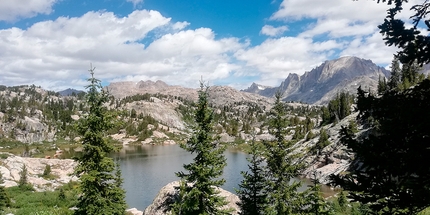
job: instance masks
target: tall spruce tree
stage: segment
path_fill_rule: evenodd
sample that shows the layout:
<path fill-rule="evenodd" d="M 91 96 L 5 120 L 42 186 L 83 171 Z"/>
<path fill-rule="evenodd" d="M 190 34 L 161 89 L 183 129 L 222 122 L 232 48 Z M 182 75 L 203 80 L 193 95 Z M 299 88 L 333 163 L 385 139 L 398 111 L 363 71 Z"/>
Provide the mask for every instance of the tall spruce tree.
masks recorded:
<path fill-rule="evenodd" d="M 400 65 L 399 61 L 395 55 L 394 57 L 391 64 L 391 75 L 389 79 L 388 86 L 388 90 L 398 90 L 401 79 L 401 72 Z"/>
<path fill-rule="evenodd" d="M 219 145 L 213 129 L 213 112 L 209 106 L 208 101 L 208 88 L 202 81 L 200 84 L 199 96 L 194 118 L 195 124 L 193 127 L 193 136 L 184 144 L 180 146 L 191 153 L 195 153 L 194 162 L 188 164 L 184 164 L 184 169 L 188 172 L 177 172 L 176 175 L 181 178 L 179 189 L 179 198 L 177 202 L 173 204 L 172 210 L 173 214 L 182 215 L 208 215 L 229 214 L 230 211 L 219 209 L 227 204 L 225 198 L 218 196 L 219 192 L 215 187 L 219 187 L 225 183 L 225 179 L 220 179 L 226 164 L 226 159 L 223 154 L 225 147 Z"/>
<path fill-rule="evenodd" d="M 303 203 L 303 193 L 299 193 L 298 189 L 301 185 L 301 181 L 295 181 L 294 178 L 298 176 L 303 167 L 302 163 L 297 163 L 299 155 L 294 153 L 293 142 L 285 140 L 287 122 L 285 108 L 281 100 L 281 95 L 278 91 L 276 95 L 276 101 L 274 106 L 270 112 L 269 127 L 269 133 L 275 136 L 274 141 L 268 141 L 264 142 L 266 153 L 265 155 L 268 169 L 267 179 L 268 183 L 268 199 L 271 204 L 269 214 L 283 215 L 300 213 Z"/>
<path fill-rule="evenodd" d="M 121 176 L 114 174 L 115 166 L 114 160 L 108 156 L 114 151 L 114 146 L 105 139 L 107 130 L 113 127 L 113 118 L 108 114 L 104 103 L 108 101 L 108 93 L 102 89 L 100 81 L 94 77 L 94 72 L 95 68 L 91 67 L 89 71 L 92 77 L 87 80 L 91 83 L 87 86 L 88 92 L 86 96 L 86 101 L 89 108 L 88 115 L 78 121 L 77 131 L 82 136 L 83 152 L 82 156 L 77 158 L 78 164 L 75 170 L 75 174 L 80 177 L 80 193 L 75 214 L 83 214 L 90 215 L 94 214 L 117 215 L 124 214 L 126 207 L 124 196 L 125 191 L 120 187 L 121 183 Z"/>
<path fill-rule="evenodd" d="M 261 145 L 257 144 L 254 138 L 250 144 L 250 148 L 249 153 L 250 157 L 247 159 L 249 163 L 248 165 L 249 171 L 243 171 L 241 172 L 243 179 L 239 185 L 240 189 L 236 191 L 240 200 L 241 200 L 238 204 L 241 209 L 241 215 L 262 215 L 266 213 L 269 205 L 267 197 L 268 193 L 266 192 L 267 186 L 266 178 L 265 176 L 267 172 L 265 166 L 263 165 L 264 159 L 262 156 L 262 149 Z"/>

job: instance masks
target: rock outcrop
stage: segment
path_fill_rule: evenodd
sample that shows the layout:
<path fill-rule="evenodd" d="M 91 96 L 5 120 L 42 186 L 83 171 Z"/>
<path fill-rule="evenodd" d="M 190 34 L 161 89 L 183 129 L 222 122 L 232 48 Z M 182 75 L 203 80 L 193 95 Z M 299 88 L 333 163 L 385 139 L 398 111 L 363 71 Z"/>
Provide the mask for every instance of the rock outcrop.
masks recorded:
<path fill-rule="evenodd" d="M 314 146 L 318 142 L 319 136 L 310 140 L 306 141 L 301 141 L 297 142 L 295 146 L 297 147 L 296 152 L 306 152 L 305 155 L 304 161 L 307 167 L 302 173 L 306 178 L 312 178 L 316 177 L 319 182 L 323 184 L 328 184 L 330 175 L 334 174 L 335 175 L 341 174 L 342 172 L 347 171 L 351 164 L 354 158 L 354 154 L 347 151 L 347 147 L 340 143 L 340 130 L 342 126 L 347 127 L 350 121 L 355 119 L 358 113 L 357 112 L 348 116 L 336 124 L 335 125 L 331 124 L 323 127 L 326 129 L 331 144 L 327 146 L 321 151 L 319 155 L 316 155 L 309 152 L 309 149 Z M 311 131 L 318 134 L 319 130 Z M 314 177 L 314 173 L 316 174 Z"/>
<path fill-rule="evenodd" d="M 26 166 L 27 170 L 28 183 L 32 185 L 38 191 L 49 190 L 53 190 L 58 187 L 62 186 L 70 181 L 75 181 L 79 179 L 75 176 L 71 176 L 77 163 L 71 159 L 56 159 L 34 158 L 21 157 L 11 154 L 7 153 L 3 153 L 1 157 L 8 157 L 1 160 L 0 171 L 2 175 L 5 182 L 3 185 L 6 187 L 16 186 L 20 178 L 20 174 L 24 165 Z M 51 173 L 54 177 L 54 179 L 46 179 L 42 177 L 42 175 L 47 164 L 51 167 Z"/>
<path fill-rule="evenodd" d="M 146 208 L 143 214 L 146 215 L 166 215 L 171 214 L 171 210 L 170 206 L 176 201 L 178 195 L 178 191 L 174 188 L 179 186 L 179 181 L 175 181 L 170 183 L 163 187 L 153 201 L 151 205 Z M 225 197 L 228 203 L 229 204 L 222 209 L 230 208 L 234 210 L 231 214 L 238 214 L 239 208 L 236 203 L 240 201 L 236 195 L 221 188 L 216 188 L 220 191 L 219 195 Z"/>

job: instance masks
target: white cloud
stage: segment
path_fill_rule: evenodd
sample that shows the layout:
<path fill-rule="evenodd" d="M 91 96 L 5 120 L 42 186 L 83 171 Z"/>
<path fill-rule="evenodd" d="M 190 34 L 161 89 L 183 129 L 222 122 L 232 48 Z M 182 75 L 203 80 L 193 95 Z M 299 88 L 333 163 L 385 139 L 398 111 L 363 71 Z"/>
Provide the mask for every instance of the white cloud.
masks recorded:
<path fill-rule="evenodd" d="M 295 73 L 302 74 L 306 71 L 310 70 L 330 57 L 332 50 L 341 48 L 343 45 L 331 40 L 323 42 L 316 42 L 311 39 L 292 37 L 282 37 L 277 39 L 268 39 L 260 45 L 238 51 L 235 55 L 238 59 L 244 61 L 248 67 L 255 67 L 262 73 L 260 83 L 274 86 L 287 77 L 289 73 Z"/>
<path fill-rule="evenodd" d="M 260 33 L 265 35 L 274 37 L 277 36 L 281 35 L 283 33 L 288 30 L 287 26 L 273 27 L 275 26 L 268 25 L 264 25 L 261 30 Z"/>
<path fill-rule="evenodd" d="M 392 6 L 382 3 L 377 4 L 376 1 L 362 0 L 356 1 L 334 0 L 326 1 L 304 0 L 283 0 L 278 11 L 271 16 L 271 19 L 276 20 L 298 20 L 304 18 L 313 18 L 318 19 L 322 18 L 339 19 L 345 19 L 354 20 L 360 22 L 366 22 L 373 21 L 382 22 L 386 15 L 386 10 Z M 409 10 L 410 6 L 423 2 L 419 0 L 412 0 L 408 3 L 404 3 L 404 13 L 402 13 L 400 17 L 409 18 L 411 14 Z"/>
<path fill-rule="evenodd" d="M 350 42 L 346 48 L 342 51 L 340 55 L 343 56 L 343 55 L 354 56 L 360 57 L 366 59 L 371 59 L 375 63 L 383 65 L 388 64 L 392 61 L 393 55 L 398 49 L 394 47 L 389 47 L 384 44 L 382 36 L 379 32 L 376 32 L 371 35 L 366 37 L 359 37 Z"/>
<path fill-rule="evenodd" d="M 386 15 L 387 4 L 377 4 L 373 1 L 353 1 L 337 0 L 325 1 L 303 0 L 284 0 L 278 11 L 273 14 L 270 22 L 285 22 L 283 26 L 277 27 L 266 25 L 261 29 L 260 33 L 271 37 L 259 45 L 250 46 L 250 41 L 231 37 L 220 38 L 209 28 L 188 29 L 189 21 L 173 22 L 156 11 L 137 10 L 123 17 L 107 11 L 89 12 L 79 17 L 61 17 L 57 19 L 35 23 L 27 29 L 14 28 L 0 29 L 0 84 L 14 85 L 23 84 L 36 84 L 50 89 L 59 90 L 70 87 L 78 88 L 86 84 L 84 80 L 88 75 L 87 70 L 91 61 L 96 68 L 96 77 L 108 81 L 119 81 L 162 80 L 170 84 L 197 87 L 200 76 L 212 83 L 228 83 L 232 86 L 244 86 L 244 81 L 229 81 L 243 77 L 262 77 L 257 82 L 267 85 L 276 86 L 291 73 L 303 74 L 326 60 L 345 55 L 352 55 L 369 59 L 380 64 L 389 64 L 396 48 L 386 47 L 377 27 Z M 1 13 L 9 4 L 0 4 L 0 19 L 7 20 L 33 16 L 39 13 L 51 13 L 54 1 L 39 1 L 34 2 L 46 2 L 45 7 L 30 6 L 27 11 L 9 10 L 16 11 L 14 15 Z M 311 24 L 295 29 L 294 22 L 305 18 L 311 18 Z M 280 37 L 288 30 L 299 32 L 297 36 Z M 135 4 L 140 4 L 143 0 L 127 0 Z"/>
<path fill-rule="evenodd" d="M 158 11 L 137 10 L 124 17 L 119 17 L 110 12 L 89 12 L 80 17 L 61 17 L 55 20 L 39 22 L 26 29 L 12 28 L 0 30 L 0 66 L 2 73 L 0 84 L 14 85 L 23 84 L 34 84 L 56 90 L 71 87 L 79 88 L 79 84 L 88 76 L 87 70 L 91 61 L 96 68 L 96 77 L 106 81 L 123 80 L 159 79 L 171 84 L 177 84 L 196 87 L 201 76 L 210 81 L 220 79 L 227 78 L 233 70 L 237 69 L 237 65 L 231 63 L 234 52 L 247 46 L 248 42 L 241 42 L 236 38 L 229 38 L 215 39 L 215 34 L 211 29 L 203 28 L 192 30 L 180 30 L 189 24 L 185 22 L 171 23 L 170 18 L 163 17 Z M 163 30 L 167 31 L 157 38 L 148 38 L 148 33 Z M 143 40 L 151 40 L 146 47 L 141 41 Z M 177 30 L 172 32 L 172 28 Z"/>
<path fill-rule="evenodd" d="M 36 16 L 38 14 L 50 14 L 52 11 L 52 7 L 58 0 L 0 0 L 0 21 L 14 21 L 20 18 L 27 18 Z"/>
<path fill-rule="evenodd" d="M 189 23 L 185 21 L 183 22 L 177 22 L 172 25 L 172 28 L 175 30 L 181 30 L 188 26 L 190 23 Z"/>

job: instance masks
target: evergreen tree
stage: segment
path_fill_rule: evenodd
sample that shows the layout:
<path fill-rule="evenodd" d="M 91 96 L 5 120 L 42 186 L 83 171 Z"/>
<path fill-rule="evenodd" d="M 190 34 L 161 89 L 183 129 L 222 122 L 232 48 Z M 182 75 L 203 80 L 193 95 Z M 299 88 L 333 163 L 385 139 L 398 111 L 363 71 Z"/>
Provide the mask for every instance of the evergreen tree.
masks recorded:
<path fill-rule="evenodd" d="M 270 134 L 274 135 L 275 139 L 274 141 L 268 141 L 264 142 L 266 149 L 266 154 L 265 154 L 268 170 L 268 174 L 266 175 L 268 184 L 268 199 L 271 204 L 269 209 L 271 214 L 279 215 L 300 213 L 303 203 L 303 193 L 299 193 L 298 189 L 301 185 L 301 181 L 295 181 L 294 178 L 298 176 L 303 167 L 302 163 L 294 163 L 298 160 L 299 155 L 294 153 L 293 142 L 285 140 L 287 122 L 285 110 L 283 103 L 281 101 L 281 95 L 278 91 L 276 95 L 276 101 L 274 106 L 270 112 L 269 129 Z"/>
<path fill-rule="evenodd" d="M 308 205 L 309 206 L 304 209 L 304 214 L 321 215 L 327 215 L 332 214 L 332 209 L 325 199 L 322 196 L 321 190 L 321 186 L 320 186 L 315 174 L 314 172 L 314 177 L 312 180 L 313 185 L 310 185 L 308 196 L 306 197 L 306 201 Z"/>
<path fill-rule="evenodd" d="M 78 208 L 74 214 L 106 214 L 110 215 L 117 214 L 124 214 L 126 206 L 123 197 L 124 190 L 119 186 L 118 177 L 113 174 L 115 167 L 115 163 L 108 155 L 114 151 L 114 146 L 105 139 L 105 132 L 113 127 L 112 117 L 107 114 L 106 109 L 103 104 L 108 101 L 108 96 L 107 92 L 103 91 L 99 80 L 93 77 L 95 68 L 91 67 L 90 71 L 91 77 L 87 80 L 91 83 L 86 87 L 88 90 L 88 94 L 86 94 L 86 101 L 89 108 L 88 115 L 79 121 L 77 128 L 79 134 L 82 135 L 83 153 L 81 157 L 77 158 L 78 163 L 74 173 L 80 177 L 80 193 L 77 206 Z"/>
<path fill-rule="evenodd" d="M 388 90 L 388 85 L 386 80 L 385 77 L 381 78 L 381 76 L 379 76 L 377 88 L 378 94 L 382 94 Z"/>
<path fill-rule="evenodd" d="M 422 68 L 415 62 L 417 61 L 414 61 L 407 64 L 403 64 L 403 66 L 401 70 L 401 89 L 403 90 L 407 89 L 412 86 L 416 85 L 420 80 L 421 82 L 423 78 L 420 78 L 420 76 L 419 72 Z"/>
<path fill-rule="evenodd" d="M 342 93 L 338 93 L 336 97 L 330 101 L 326 109 L 324 106 L 321 110 L 322 112 L 322 120 L 321 125 L 325 125 L 331 123 L 337 122 L 341 120 L 350 114 L 351 114 L 351 106 L 353 102 L 353 97 L 346 92 L 340 92 Z"/>
<path fill-rule="evenodd" d="M 351 128 L 341 128 L 341 140 L 355 155 L 355 161 L 348 174 L 333 177 L 335 184 L 339 185 L 349 191 L 349 197 L 356 201 L 366 204 L 377 214 L 414 214 L 430 206 L 430 169 L 428 165 L 416 165 L 426 163 L 430 154 L 429 146 L 430 140 L 430 116 L 427 112 L 430 108 L 430 80 L 424 80 L 418 85 L 399 92 L 394 91 L 386 93 L 381 97 L 376 97 L 364 91 L 359 88 L 357 107 L 360 112 L 359 117 L 361 122 L 367 122 L 370 117 L 374 123 L 367 125 L 369 129 L 365 138 L 356 138 Z"/>
<path fill-rule="evenodd" d="M 267 192 L 265 192 L 267 183 L 265 177 L 266 173 L 265 168 L 263 165 L 264 159 L 262 156 L 262 150 L 260 146 L 256 143 L 254 138 L 250 145 L 250 149 L 249 154 L 251 157 L 247 159 L 249 163 L 248 165 L 249 171 L 242 171 L 241 173 L 244 178 L 239 185 L 240 189 L 236 191 L 241 201 L 238 204 L 241 209 L 241 215 L 260 215 L 265 214 L 268 208 Z"/>
<path fill-rule="evenodd" d="M 330 144 L 330 141 L 327 139 L 329 138 L 326 130 L 322 128 L 320 130 L 320 135 L 318 141 L 314 147 L 313 146 L 313 150 L 312 148 L 313 153 L 320 154 L 322 149 L 323 149 Z"/>
<path fill-rule="evenodd" d="M 388 85 L 388 89 L 391 90 L 398 90 L 401 78 L 401 72 L 400 65 L 399 61 L 396 56 L 395 56 L 392 61 L 391 66 L 391 75 L 389 79 Z"/>
<path fill-rule="evenodd" d="M 3 211 L 4 208 L 10 206 L 11 201 L 5 189 L 5 187 L 0 185 L 0 211 Z M 4 182 L 2 174 L 0 172 L 0 184 L 3 184 Z"/>
<path fill-rule="evenodd" d="M 196 155 L 192 163 L 184 165 L 184 169 L 188 172 L 177 172 L 176 175 L 181 178 L 179 189 L 179 199 L 173 206 L 172 210 L 173 214 L 182 215 L 208 215 L 229 214 L 228 210 L 219 209 L 227 204 L 225 198 L 218 196 L 219 192 L 215 189 L 225 183 L 225 179 L 220 179 L 226 164 L 226 160 L 223 154 L 225 147 L 220 146 L 214 135 L 213 126 L 213 111 L 209 108 L 208 99 L 208 88 L 201 82 L 201 88 L 199 91 L 199 97 L 195 113 L 195 124 L 193 127 L 193 135 L 185 144 L 181 144 L 182 148 Z"/>
<path fill-rule="evenodd" d="M 23 187 L 27 185 L 28 183 L 28 178 L 27 173 L 28 173 L 26 165 L 24 164 L 22 169 L 20 173 L 20 178 L 18 182 L 18 186 L 22 188 Z"/>
<path fill-rule="evenodd" d="M 421 27 L 426 26 L 428 31 L 430 31 L 430 20 L 428 16 L 430 12 L 430 1 L 418 1 L 421 3 L 411 6 L 413 7 L 407 6 L 412 11 L 413 15 L 410 17 L 412 25 L 405 26 L 404 18 L 395 17 L 404 9 L 403 3 L 409 2 L 404 0 L 379 0 L 376 2 L 385 2 L 392 6 L 391 8 L 387 10 L 387 14 L 383 24 L 379 25 L 378 27 L 383 35 L 387 45 L 391 46 L 393 45 L 399 48 L 397 55 L 402 63 L 409 63 L 415 61 L 420 65 L 430 63 L 430 35 L 421 33 Z"/>

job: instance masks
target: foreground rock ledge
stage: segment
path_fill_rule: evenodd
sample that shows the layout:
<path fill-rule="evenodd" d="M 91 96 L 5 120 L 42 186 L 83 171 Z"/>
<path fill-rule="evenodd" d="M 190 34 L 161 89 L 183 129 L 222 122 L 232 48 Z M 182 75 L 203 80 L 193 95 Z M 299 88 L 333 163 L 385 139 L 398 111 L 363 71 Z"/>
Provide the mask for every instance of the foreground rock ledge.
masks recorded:
<path fill-rule="evenodd" d="M 179 181 L 175 181 L 168 184 L 161 189 L 158 194 L 153 201 L 153 203 L 146 208 L 143 215 L 167 215 L 171 214 L 170 207 L 176 200 L 178 195 L 178 191 L 174 188 L 179 186 Z M 220 192 L 219 196 L 225 197 L 228 205 L 221 208 L 222 209 L 232 208 L 234 211 L 230 214 L 237 214 L 240 210 L 236 203 L 240 201 L 238 197 L 234 194 L 221 188 L 217 188 Z"/>

